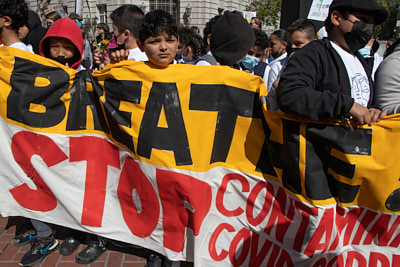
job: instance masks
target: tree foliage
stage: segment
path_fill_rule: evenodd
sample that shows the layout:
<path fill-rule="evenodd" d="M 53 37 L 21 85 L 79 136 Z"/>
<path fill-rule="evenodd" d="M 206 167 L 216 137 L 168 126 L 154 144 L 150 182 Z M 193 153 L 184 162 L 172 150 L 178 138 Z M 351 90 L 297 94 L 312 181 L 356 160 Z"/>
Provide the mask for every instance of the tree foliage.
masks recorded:
<path fill-rule="evenodd" d="M 381 25 L 375 27 L 374 34 L 380 39 L 385 39 L 385 40 L 396 37 L 396 24 L 397 20 L 398 8 L 400 1 L 400 0 L 377 0 L 378 3 L 382 6 L 386 8 L 389 14 L 388 19 Z"/>
<path fill-rule="evenodd" d="M 257 16 L 261 18 L 265 23 L 267 25 L 274 26 L 276 29 L 279 25 L 278 24 L 280 18 L 281 10 L 281 6 L 282 0 L 254 0 L 250 5 L 246 6 L 246 10 L 249 11 L 255 11 L 257 12 Z"/>

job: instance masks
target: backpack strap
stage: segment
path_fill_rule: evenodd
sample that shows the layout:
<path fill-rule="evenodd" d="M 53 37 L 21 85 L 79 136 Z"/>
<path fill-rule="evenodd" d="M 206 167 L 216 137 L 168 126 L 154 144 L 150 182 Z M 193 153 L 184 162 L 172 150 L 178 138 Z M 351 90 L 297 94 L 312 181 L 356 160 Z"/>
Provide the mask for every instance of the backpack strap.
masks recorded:
<path fill-rule="evenodd" d="M 217 64 L 217 60 L 215 59 L 216 58 L 208 54 L 204 54 L 204 55 L 198 58 L 194 64 L 195 64 L 196 66 L 197 62 L 204 60 L 211 64 L 211 65 L 215 65 Z"/>

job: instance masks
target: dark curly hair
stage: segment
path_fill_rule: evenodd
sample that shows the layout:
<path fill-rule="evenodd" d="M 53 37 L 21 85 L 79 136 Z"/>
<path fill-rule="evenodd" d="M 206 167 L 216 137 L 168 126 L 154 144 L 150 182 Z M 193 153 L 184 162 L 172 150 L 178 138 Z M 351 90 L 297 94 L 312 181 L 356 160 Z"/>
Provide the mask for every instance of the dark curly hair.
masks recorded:
<path fill-rule="evenodd" d="M 193 59 L 198 59 L 198 58 L 206 53 L 205 51 L 205 47 L 202 38 L 197 34 L 191 34 L 188 38 L 186 45 L 187 46 L 191 47 L 193 52 Z"/>
<path fill-rule="evenodd" d="M 147 38 L 157 36 L 162 33 L 165 33 L 170 36 L 174 36 L 178 39 L 178 28 L 176 22 L 170 13 L 163 10 L 154 10 L 149 12 L 144 16 L 139 25 L 139 41 L 143 44 Z"/>
<path fill-rule="evenodd" d="M 11 28 L 17 32 L 19 28 L 25 25 L 28 25 L 28 18 L 29 16 L 27 3 L 23 0 L 0 0 L 0 16 L 7 16 L 11 18 L 12 20 Z"/>
<path fill-rule="evenodd" d="M 269 45 L 269 39 L 267 34 L 263 31 L 257 28 L 253 28 L 256 39 L 254 45 L 259 47 L 263 50 L 265 50 Z"/>
<path fill-rule="evenodd" d="M 125 30 L 129 30 L 133 36 L 137 39 L 139 38 L 139 24 L 144 15 L 143 11 L 139 7 L 135 5 L 129 4 L 120 6 L 111 13 L 110 17 L 113 23 L 120 33 L 124 32 Z"/>

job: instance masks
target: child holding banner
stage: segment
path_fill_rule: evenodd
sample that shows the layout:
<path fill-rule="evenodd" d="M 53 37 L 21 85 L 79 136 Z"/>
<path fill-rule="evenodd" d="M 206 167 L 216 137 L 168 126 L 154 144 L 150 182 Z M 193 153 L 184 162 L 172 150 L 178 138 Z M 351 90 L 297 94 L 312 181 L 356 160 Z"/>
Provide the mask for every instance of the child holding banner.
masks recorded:
<path fill-rule="evenodd" d="M 140 49 L 145 52 L 148 59 L 153 66 L 163 68 L 168 66 L 171 63 L 176 63 L 175 58 L 178 45 L 178 29 L 176 23 L 170 14 L 162 10 L 154 10 L 145 15 L 139 25 L 139 37 L 138 44 Z"/>
<path fill-rule="evenodd" d="M 277 93 L 278 106 L 286 112 L 303 116 L 313 120 L 321 120 L 327 118 L 347 118 L 351 129 L 350 121 L 353 125 L 372 124 L 380 121 L 387 113 L 371 107 L 373 96 L 373 90 L 371 74 L 371 70 L 367 65 L 363 57 L 359 54 L 358 50 L 366 45 L 372 36 L 374 25 L 378 25 L 384 22 L 388 15 L 386 10 L 378 5 L 375 0 L 334 0 L 330 7 L 328 17 L 325 22 L 325 26 L 328 33 L 328 38 L 314 41 L 304 47 L 291 58 L 282 74 Z"/>
<path fill-rule="evenodd" d="M 146 61 L 148 60 L 145 54 L 139 48 L 137 42 L 139 35 L 139 31 L 138 29 L 140 21 L 143 17 L 144 13 L 137 5 L 127 4 L 119 7 L 112 12 L 110 16 L 113 23 L 114 37 L 116 43 L 116 47 L 103 50 L 104 51 L 95 51 L 93 55 L 94 61 L 99 67 L 104 68 L 110 61 L 113 63 L 127 59 L 132 59 L 136 61 Z M 109 55 L 108 51 L 112 53 Z"/>
<path fill-rule="evenodd" d="M 170 64 L 177 64 L 175 59 L 178 46 L 178 28 L 176 23 L 172 16 L 168 12 L 161 10 L 155 10 L 150 12 L 149 12 L 144 16 L 139 25 L 139 37 L 138 44 L 141 50 L 145 52 L 151 65 L 157 68 L 166 68 Z M 179 267 L 179 262 L 172 262 L 167 258 L 157 254 L 150 254 L 147 262 L 146 267 L 167 266 Z"/>
<path fill-rule="evenodd" d="M 82 67 L 80 64 L 84 47 L 83 44 L 83 40 L 80 28 L 74 21 L 68 18 L 64 18 L 56 21 L 49 29 L 47 33 L 40 43 L 40 55 L 41 55 L 54 60 L 66 66 L 81 71 Z M 54 233 L 52 229 L 47 223 L 32 219 L 30 220 L 35 229 L 34 231 L 30 230 L 30 235 L 23 234 L 14 238 L 14 244 L 21 245 L 26 244 L 31 238 L 36 239 L 28 252 L 25 253 L 20 262 L 20 266 L 31 266 L 41 262 L 51 253 L 55 251 L 59 244 L 57 240 L 54 237 Z"/>

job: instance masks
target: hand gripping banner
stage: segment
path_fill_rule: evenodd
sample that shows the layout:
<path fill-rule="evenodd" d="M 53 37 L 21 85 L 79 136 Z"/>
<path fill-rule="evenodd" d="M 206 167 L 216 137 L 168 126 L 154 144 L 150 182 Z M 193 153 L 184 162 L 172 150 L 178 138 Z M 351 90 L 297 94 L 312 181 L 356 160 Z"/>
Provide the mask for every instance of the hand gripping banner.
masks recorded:
<path fill-rule="evenodd" d="M 192 261 L 198 266 L 394 266 L 400 263 L 398 248 L 400 241 L 398 212 L 400 208 L 398 150 L 397 146 L 399 117 L 394 115 L 371 127 L 362 127 L 352 131 L 337 120 L 318 123 L 266 110 L 264 99 L 267 93 L 263 82 L 259 77 L 222 66 L 171 65 L 165 69 L 155 69 L 142 62 L 126 61 L 109 66 L 100 72 L 75 71 L 43 57 L 3 46 L 0 50 L 0 209 L 2 216 L 24 216 L 130 243 L 162 253 L 172 260 Z"/>

